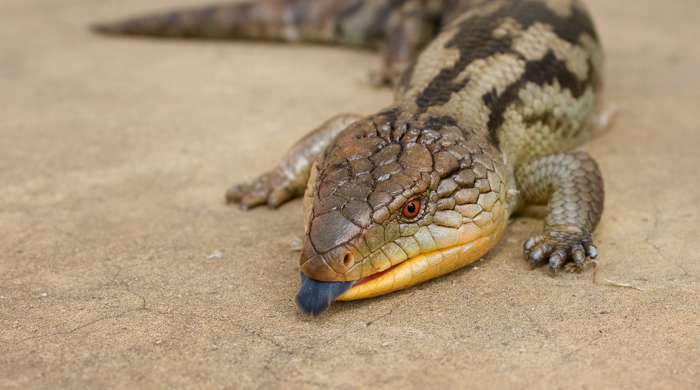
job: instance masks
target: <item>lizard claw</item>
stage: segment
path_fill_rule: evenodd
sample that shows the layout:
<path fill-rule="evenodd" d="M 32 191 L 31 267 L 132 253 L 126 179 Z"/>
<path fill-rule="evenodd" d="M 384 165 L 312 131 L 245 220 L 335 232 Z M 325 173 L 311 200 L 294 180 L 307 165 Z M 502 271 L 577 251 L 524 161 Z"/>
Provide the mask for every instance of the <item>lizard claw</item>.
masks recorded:
<path fill-rule="evenodd" d="M 255 179 L 234 186 L 227 190 L 226 195 L 227 203 L 239 203 L 242 210 L 246 210 L 266 203 L 270 209 L 274 209 L 283 203 L 295 197 L 298 193 L 295 183 L 288 179 L 280 169 L 276 169 L 262 175 Z"/>
<path fill-rule="evenodd" d="M 537 268 L 545 264 L 549 264 L 550 271 L 553 273 L 562 268 L 567 262 L 572 261 L 574 266 L 580 268 L 589 257 L 595 259 L 598 254 L 597 248 L 593 245 L 590 233 L 580 232 L 572 232 L 572 229 L 566 229 L 554 228 L 543 235 L 534 236 L 527 240 L 524 245 L 524 256 L 531 269 Z"/>

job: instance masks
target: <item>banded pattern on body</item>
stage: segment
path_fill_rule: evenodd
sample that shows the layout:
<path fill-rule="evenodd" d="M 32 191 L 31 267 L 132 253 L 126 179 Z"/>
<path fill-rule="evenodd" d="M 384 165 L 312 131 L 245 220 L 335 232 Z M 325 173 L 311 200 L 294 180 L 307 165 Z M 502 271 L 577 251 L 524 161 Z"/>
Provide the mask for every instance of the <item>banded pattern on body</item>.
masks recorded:
<path fill-rule="evenodd" d="M 558 150 L 567 150 L 582 140 L 600 89 L 602 58 L 593 26 L 581 4 L 574 1 L 486 1 L 446 20 L 447 24 L 405 72 L 397 89 L 395 104 L 376 115 L 356 122 L 330 144 L 318 168 L 321 173 L 307 188 L 315 196 L 302 255 L 302 271 L 321 280 L 337 281 L 362 280 L 340 299 L 352 299 L 382 294 L 436 277 L 480 258 L 500 237 L 511 214 L 527 200 L 510 190 L 520 191 L 515 179 L 516 169 L 527 162 Z M 402 221 L 398 208 L 417 195 L 425 205 L 423 217 L 413 221 Z M 392 272 L 375 277 L 390 268 Z"/>
<path fill-rule="evenodd" d="M 97 27 L 103 32 L 190 36 L 207 36 L 324 42 L 383 48 L 384 62 L 377 81 L 390 80 L 396 84 L 396 103 L 370 116 L 342 115 L 326 123 L 295 145 L 275 170 L 230 189 L 226 198 L 246 208 L 264 203 L 274 207 L 304 193 L 305 234 L 300 262 L 304 278 L 297 300 L 304 310 L 315 315 L 325 310 L 333 300 L 366 298 L 405 288 L 454 270 L 482 257 L 502 236 L 509 218 L 517 210 L 528 204 L 549 204 L 544 233 L 526 242 L 525 255 L 533 267 L 547 261 L 555 270 L 571 259 L 577 264 L 598 254 L 591 237 L 604 207 L 602 181 L 596 163 L 585 154 L 568 151 L 583 141 L 602 86 L 602 55 L 595 29 L 583 4 L 577 0 L 266 0 L 153 16 Z"/>

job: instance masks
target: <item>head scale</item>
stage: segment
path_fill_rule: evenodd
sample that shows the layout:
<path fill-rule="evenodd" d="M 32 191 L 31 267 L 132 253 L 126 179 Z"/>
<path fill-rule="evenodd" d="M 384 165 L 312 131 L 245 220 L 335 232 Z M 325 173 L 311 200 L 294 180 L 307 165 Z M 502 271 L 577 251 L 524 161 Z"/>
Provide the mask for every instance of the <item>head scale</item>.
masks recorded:
<path fill-rule="evenodd" d="M 341 282 L 360 280 L 422 254 L 458 246 L 467 239 L 474 240 L 484 235 L 486 226 L 477 227 L 473 219 L 488 208 L 490 214 L 498 200 L 502 203 L 503 183 L 496 172 L 501 153 L 486 140 L 461 130 L 452 118 L 423 116 L 416 119 L 396 115 L 394 111 L 386 111 L 355 123 L 339 134 L 313 168 L 305 199 L 306 232 L 300 261 L 302 272 L 318 281 Z M 478 229 L 461 229 L 466 224 Z"/>

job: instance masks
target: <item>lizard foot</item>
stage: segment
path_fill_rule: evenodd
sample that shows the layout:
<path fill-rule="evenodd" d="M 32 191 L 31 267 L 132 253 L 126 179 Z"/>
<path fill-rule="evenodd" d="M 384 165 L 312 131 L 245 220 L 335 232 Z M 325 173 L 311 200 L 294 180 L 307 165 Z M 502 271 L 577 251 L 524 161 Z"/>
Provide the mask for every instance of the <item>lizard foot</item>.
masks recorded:
<path fill-rule="evenodd" d="M 398 85 L 404 70 L 407 66 L 407 64 L 401 63 L 395 63 L 391 65 L 385 64 L 375 69 L 364 74 L 361 80 L 366 84 L 376 88 L 387 87 L 394 87 Z"/>
<path fill-rule="evenodd" d="M 536 268 L 548 262 L 551 272 L 555 272 L 569 261 L 573 261 L 575 266 L 580 267 L 588 257 L 595 259 L 598 254 L 597 248 L 593 243 L 590 233 L 584 232 L 579 228 L 575 226 L 560 226 L 550 228 L 545 234 L 532 237 L 524 243 L 524 257 L 529 263 L 531 269 Z"/>
<path fill-rule="evenodd" d="M 323 153 L 329 142 L 350 125 L 363 117 L 353 114 L 342 114 L 329 120 L 314 130 L 291 147 L 284 156 L 279 164 L 272 170 L 250 181 L 231 187 L 226 194 L 227 203 L 239 203 L 243 210 L 267 203 L 268 207 L 272 209 L 293 198 L 303 196 L 308 182 L 311 167 L 316 158 Z"/>
<path fill-rule="evenodd" d="M 253 207 L 267 203 L 268 207 L 273 209 L 285 202 L 299 195 L 299 187 L 298 183 L 288 178 L 284 173 L 282 169 L 278 168 L 261 175 L 257 178 L 234 186 L 227 190 L 226 195 L 227 203 L 239 203 L 242 210 L 246 210 Z"/>

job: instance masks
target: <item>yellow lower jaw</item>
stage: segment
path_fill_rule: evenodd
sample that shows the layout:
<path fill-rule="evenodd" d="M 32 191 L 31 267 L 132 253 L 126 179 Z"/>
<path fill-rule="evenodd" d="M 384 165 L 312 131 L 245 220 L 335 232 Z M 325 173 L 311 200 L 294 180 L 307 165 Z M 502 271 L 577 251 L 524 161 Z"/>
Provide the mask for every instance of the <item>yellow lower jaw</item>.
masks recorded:
<path fill-rule="evenodd" d="M 407 288 L 430 279 L 438 277 L 465 266 L 481 258 L 500 238 L 500 233 L 492 236 L 481 237 L 469 243 L 427 253 L 406 260 L 380 277 L 353 287 L 336 300 L 345 301 L 356 300 L 378 296 L 398 290 Z"/>

